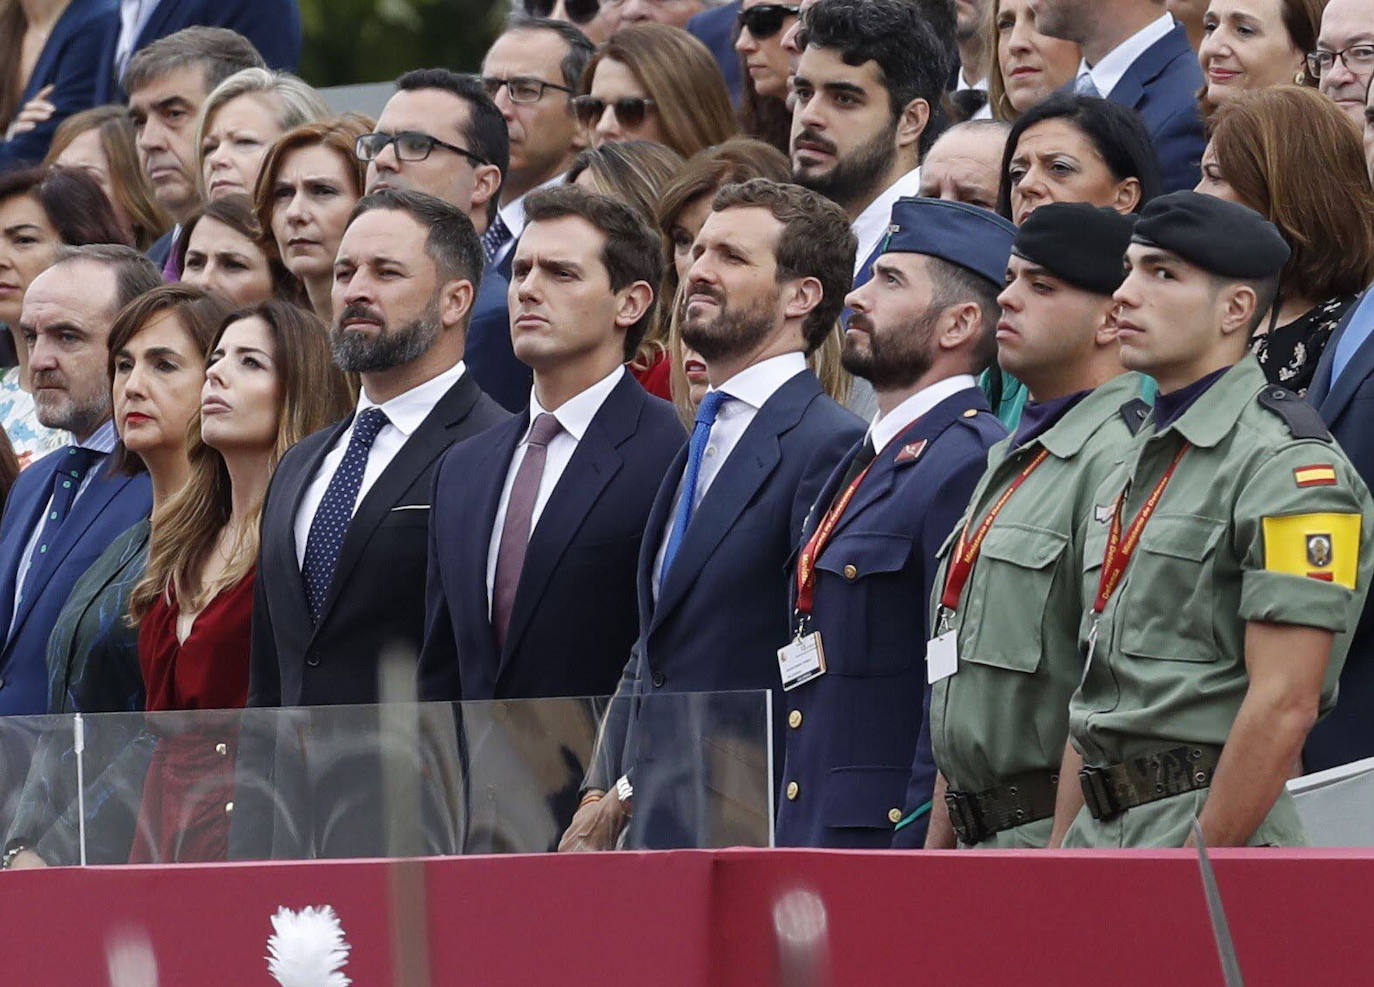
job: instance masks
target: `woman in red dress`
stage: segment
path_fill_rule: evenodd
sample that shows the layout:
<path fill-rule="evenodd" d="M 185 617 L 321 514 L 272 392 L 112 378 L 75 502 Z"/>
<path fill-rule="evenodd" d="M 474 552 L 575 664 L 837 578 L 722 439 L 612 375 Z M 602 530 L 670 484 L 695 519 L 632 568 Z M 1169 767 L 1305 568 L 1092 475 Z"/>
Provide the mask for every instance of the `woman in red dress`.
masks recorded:
<path fill-rule="evenodd" d="M 239 714 L 247 699 L 253 583 L 258 546 L 258 515 L 274 465 L 293 443 L 345 414 L 349 398 L 343 375 L 333 366 L 325 329 L 314 316 L 273 299 L 233 314 L 221 324 L 209 354 L 199 422 L 191 427 L 189 479 L 158 516 L 151 538 L 146 573 L 130 597 L 130 616 L 139 627 L 139 657 L 147 694 L 148 727 L 158 740 L 147 772 L 131 863 L 226 860 Z"/>

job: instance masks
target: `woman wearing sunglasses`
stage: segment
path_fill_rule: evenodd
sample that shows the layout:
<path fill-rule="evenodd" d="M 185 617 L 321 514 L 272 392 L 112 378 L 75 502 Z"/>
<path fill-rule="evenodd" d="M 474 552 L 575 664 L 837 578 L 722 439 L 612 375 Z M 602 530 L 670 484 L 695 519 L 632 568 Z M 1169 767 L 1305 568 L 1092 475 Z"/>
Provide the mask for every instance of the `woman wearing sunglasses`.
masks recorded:
<path fill-rule="evenodd" d="M 574 102 L 578 117 L 592 145 L 631 140 L 648 140 L 663 144 L 685 157 L 729 138 L 737 131 L 728 91 L 714 58 L 702 43 L 681 29 L 648 22 L 619 30 L 600 48 L 583 73 L 581 94 Z"/>
<path fill-rule="evenodd" d="M 785 32 L 795 24 L 799 13 L 799 6 L 762 0 L 744 0 L 739 16 L 734 47 L 740 58 L 744 76 L 744 97 L 741 102 L 740 121 L 743 132 L 766 142 L 785 153 L 789 150 L 791 115 L 786 102 L 790 59 L 781 42 Z"/>
<path fill-rule="evenodd" d="M 619 6 L 609 3 L 602 4 L 601 0 L 523 0 L 522 6 L 526 15 L 533 18 L 544 18 L 568 22 L 576 26 L 595 44 L 599 45 L 606 41 L 619 26 L 620 20 Z"/>

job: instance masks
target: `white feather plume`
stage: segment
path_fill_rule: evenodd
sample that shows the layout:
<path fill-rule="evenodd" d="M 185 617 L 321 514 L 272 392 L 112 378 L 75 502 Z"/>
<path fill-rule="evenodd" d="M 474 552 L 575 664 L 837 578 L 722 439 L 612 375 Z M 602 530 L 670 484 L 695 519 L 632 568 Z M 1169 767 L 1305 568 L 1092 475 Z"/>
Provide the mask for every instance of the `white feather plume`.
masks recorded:
<path fill-rule="evenodd" d="M 268 937 L 268 971 L 282 987 L 348 987 L 353 982 L 340 970 L 346 964 L 351 946 L 345 939 L 338 917 L 330 905 L 318 907 L 307 907 L 297 912 L 283 907 L 270 919 L 275 933 Z"/>

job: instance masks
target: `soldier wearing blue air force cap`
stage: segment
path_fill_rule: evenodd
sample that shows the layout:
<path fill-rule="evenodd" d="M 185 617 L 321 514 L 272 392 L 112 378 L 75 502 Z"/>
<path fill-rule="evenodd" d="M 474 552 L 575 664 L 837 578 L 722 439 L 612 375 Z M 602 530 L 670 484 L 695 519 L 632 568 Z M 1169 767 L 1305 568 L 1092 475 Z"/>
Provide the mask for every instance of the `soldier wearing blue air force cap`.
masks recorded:
<path fill-rule="evenodd" d="M 1126 255 L 1126 278 L 1115 294 L 1121 363 L 1159 381 L 1157 404 L 1125 460 L 1099 487 L 1082 522 L 1080 641 L 1087 665 L 1069 708 L 1070 741 L 1082 758 L 1081 808 L 1065 836 L 1064 846 L 1179 846 L 1188 841 L 1195 814 L 1209 845 L 1295 845 L 1306 839 L 1285 784 L 1311 726 L 1335 701 L 1335 685 L 1374 570 L 1367 519 L 1372 513 L 1369 492 L 1310 406 L 1266 380 L 1248 349 L 1251 334 L 1272 311 L 1279 274 L 1290 252 L 1275 227 L 1245 207 L 1188 191 L 1157 198 L 1143 210 Z"/>
<path fill-rule="evenodd" d="M 1005 435 L 974 379 L 994 358 L 998 292 L 1016 229 L 997 215 L 960 203 L 907 197 L 894 205 L 884 248 L 876 259 L 871 280 L 850 294 L 843 358 L 846 369 L 872 383 L 880 408 L 865 438 L 839 462 L 807 517 L 791 574 L 795 640 L 779 652 L 787 724 L 783 792 L 775 834 L 780 845 L 877 848 L 890 846 L 894 831 L 924 833 L 934 775 L 928 744 L 922 744 L 927 688 L 924 657 L 929 628 L 921 602 L 934 582 L 936 550 L 953 526 L 985 464 L 987 449 Z"/>

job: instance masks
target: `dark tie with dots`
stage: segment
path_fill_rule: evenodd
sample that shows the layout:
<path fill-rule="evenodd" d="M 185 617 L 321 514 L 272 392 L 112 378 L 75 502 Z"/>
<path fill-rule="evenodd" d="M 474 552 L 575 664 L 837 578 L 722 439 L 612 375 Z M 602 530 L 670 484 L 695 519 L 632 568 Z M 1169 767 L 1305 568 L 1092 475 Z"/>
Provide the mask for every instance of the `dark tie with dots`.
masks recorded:
<path fill-rule="evenodd" d="M 313 621 L 318 621 L 330 588 L 343 542 L 350 524 L 371 447 L 378 433 L 389 422 L 381 408 L 371 407 L 358 415 L 344 456 L 330 481 L 310 527 L 302 570 L 307 601 Z"/>
<path fill-rule="evenodd" d="M 23 601 L 38 583 L 39 577 L 47 571 L 50 552 L 70 511 L 84 477 L 93 464 L 104 456 L 101 452 L 76 446 L 67 446 L 60 465 L 54 472 L 50 502 L 25 577 L 20 597 Z"/>
<path fill-rule="evenodd" d="M 544 413 L 536 417 L 529 432 L 526 450 L 513 482 L 499 545 L 493 587 L 492 621 L 499 649 L 504 646 L 530 536 L 534 509 L 547 457 L 547 445 L 561 430 L 561 425 L 552 414 Z"/>
<path fill-rule="evenodd" d="M 481 240 L 487 264 L 495 264 L 497 256 L 504 245 L 511 239 L 512 235 L 510 230 L 498 214 L 494 218 L 488 230 L 482 235 Z"/>

